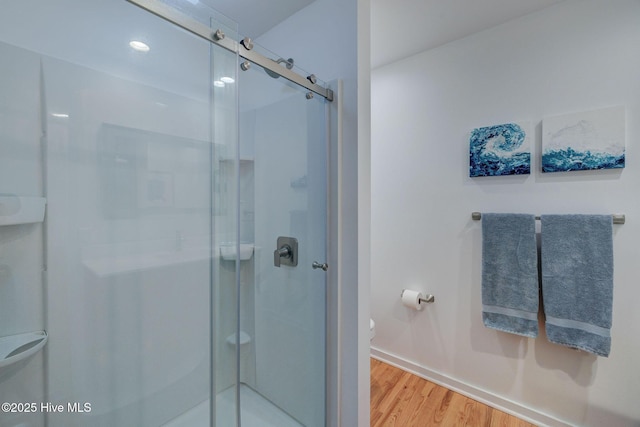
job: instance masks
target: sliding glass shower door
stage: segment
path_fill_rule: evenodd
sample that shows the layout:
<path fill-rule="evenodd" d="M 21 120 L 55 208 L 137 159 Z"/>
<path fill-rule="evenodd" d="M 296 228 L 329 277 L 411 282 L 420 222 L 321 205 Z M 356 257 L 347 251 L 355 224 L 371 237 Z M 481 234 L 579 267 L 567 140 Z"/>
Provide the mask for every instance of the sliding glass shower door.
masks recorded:
<path fill-rule="evenodd" d="M 52 0 L 3 2 L 0 20 L 0 162 L 0 338 L 3 359 L 0 368 L 0 402 L 34 402 L 36 410 L 1 413 L 0 426 L 104 427 L 211 426 L 218 411 L 215 391 L 236 384 L 236 361 L 224 340 L 236 330 L 235 279 L 222 273 L 223 243 L 234 241 L 237 233 L 237 99 L 235 85 L 237 56 L 193 35 L 125 1 L 101 0 Z M 49 340 L 41 351 L 27 357 L 25 345 L 4 351 L 21 333 L 46 331 Z M 44 201 L 39 223 L 4 223 L 3 218 L 32 205 L 31 200 Z M 193 10 L 208 27 L 213 14 L 205 10 Z M 234 24 L 216 24 L 233 37 Z M 227 80 L 226 87 L 218 88 L 213 78 Z M 219 425 L 235 425 L 233 403 L 230 422 Z"/>
<path fill-rule="evenodd" d="M 248 71 L 239 71 L 240 177 L 239 222 L 241 243 L 252 243 L 255 249 L 252 260 L 240 261 L 240 335 L 246 337 L 247 343 L 240 345 L 240 402 L 242 426 L 311 426 L 320 427 L 325 425 L 326 303 L 327 157 L 327 133 L 326 100 L 252 63 Z M 269 414 L 269 421 L 259 419 L 261 414 Z M 269 58 L 278 59 L 275 54 L 265 53 Z M 283 70 L 287 63 L 281 61 Z"/>

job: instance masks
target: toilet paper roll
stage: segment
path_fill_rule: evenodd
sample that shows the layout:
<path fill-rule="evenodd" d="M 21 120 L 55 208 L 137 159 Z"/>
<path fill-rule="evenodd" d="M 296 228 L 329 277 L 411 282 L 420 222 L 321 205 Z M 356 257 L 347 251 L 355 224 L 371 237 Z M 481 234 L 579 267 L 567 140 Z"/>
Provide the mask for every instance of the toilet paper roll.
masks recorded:
<path fill-rule="evenodd" d="M 403 305 L 410 308 L 417 310 L 421 310 L 422 306 L 419 300 L 423 299 L 423 294 L 419 292 L 411 290 L 406 289 L 402 291 L 401 298 Z"/>

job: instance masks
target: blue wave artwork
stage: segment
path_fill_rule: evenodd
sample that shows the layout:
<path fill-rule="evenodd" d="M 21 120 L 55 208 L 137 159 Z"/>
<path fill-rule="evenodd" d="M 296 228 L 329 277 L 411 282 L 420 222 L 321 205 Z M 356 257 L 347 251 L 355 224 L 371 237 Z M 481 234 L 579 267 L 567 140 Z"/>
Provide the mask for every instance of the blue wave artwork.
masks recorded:
<path fill-rule="evenodd" d="M 469 177 L 516 175 L 530 174 L 531 156 L 529 144 L 527 135 L 522 126 L 516 123 L 509 123 L 499 125 L 477 128 L 472 131 L 470 137 L 470 164 Z"/>
<path fill-rule="evenodd" d="M 617 155 L 598 152 L 593 153 L 589 150 L 585 151 L 577 151 L 569 147 L 570 148 L 559 150 L 550 150 L 543 153 L 542 158 L 542 168 L 543 172 L 557 172 L 566 171 L 589 170 L 620 168 L 625 168 L 625 153 Z"/>
<path fill-rule="evenodd" d="M 542 157 L 542 172 L 556 172 L 625 168 L 625 107 L 611 107 L 603 109 L 551 117 L 544 119 L 543 124 Z"/>

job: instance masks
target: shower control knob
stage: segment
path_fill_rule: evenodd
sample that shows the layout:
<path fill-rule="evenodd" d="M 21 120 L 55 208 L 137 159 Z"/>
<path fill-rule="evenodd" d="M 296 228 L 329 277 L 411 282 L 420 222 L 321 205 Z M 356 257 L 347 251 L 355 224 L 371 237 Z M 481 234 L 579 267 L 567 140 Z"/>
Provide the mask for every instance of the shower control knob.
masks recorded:
<path fill-rule="evenodd" d="M 296 238 L 283 236 L 279 236 L 277 239 L 277 245 L 274 251 L 274 266 L 277 267 L 285 266 L 296 267 L 298 264 L 298 242 Z"/>
<path fill-rule="evenodd" d="M 328 264 L 326 263 L 320 263 L 316 261 L 315 260 L 312 264 L 312 268 L 315 269 L 322 269 L 323 271 L 327 271 L 328 269 Z"/>

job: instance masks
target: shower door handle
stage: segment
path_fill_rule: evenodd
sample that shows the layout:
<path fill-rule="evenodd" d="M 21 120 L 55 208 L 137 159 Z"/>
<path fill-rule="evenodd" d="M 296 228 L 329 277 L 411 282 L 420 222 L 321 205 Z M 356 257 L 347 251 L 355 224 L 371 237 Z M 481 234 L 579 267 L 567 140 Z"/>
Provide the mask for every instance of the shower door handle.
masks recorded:
<path fill-rule="evenodd" d="M 315 260 L 312 264 L 312 268 L 315 269 L 322 269 L 323 271 L 327 271 L 328 269 L 328 264 L 326 263 L 320 263 L 316 261 Z"/>

